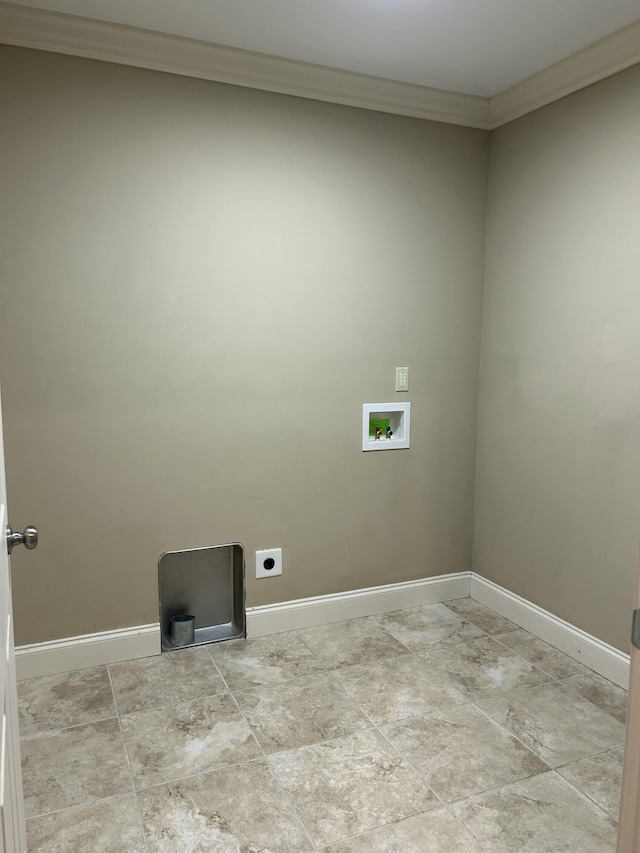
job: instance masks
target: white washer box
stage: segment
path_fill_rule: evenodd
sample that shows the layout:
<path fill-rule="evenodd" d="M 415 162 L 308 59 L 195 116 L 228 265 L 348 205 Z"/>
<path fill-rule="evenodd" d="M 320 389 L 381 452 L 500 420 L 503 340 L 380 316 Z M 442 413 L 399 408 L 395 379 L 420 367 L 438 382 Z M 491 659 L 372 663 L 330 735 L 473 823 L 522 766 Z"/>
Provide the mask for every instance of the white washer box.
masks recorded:
<path fill-rule="evenodd" d="M 401 449 L 410 447 L 410 425 L 411 403 L 364 403 L 363 408 L 362 437 L 362 451 Z M 371 433 L 373 420 L 388 420 L 393 434 L 390 440 L 383 434 L 378 440 Z"/>

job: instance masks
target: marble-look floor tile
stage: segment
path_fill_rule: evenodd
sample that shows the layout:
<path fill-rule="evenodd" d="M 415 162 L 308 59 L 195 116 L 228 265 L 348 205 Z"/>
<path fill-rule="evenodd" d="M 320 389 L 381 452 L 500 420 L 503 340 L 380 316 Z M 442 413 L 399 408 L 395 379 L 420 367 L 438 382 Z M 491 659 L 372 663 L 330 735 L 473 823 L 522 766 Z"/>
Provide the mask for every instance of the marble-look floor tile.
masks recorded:
<path fill-rule="evenodd" d="M 383 726 L 381 730 L 412 765 L 436 794 L 445 802 L 451 802 L 548 770 L 548 766 L 507 731 L 490 719 L 473 705 L 465 705 Z"/>
<path fill-rule="evenodd" d="M 238 710 L 230 695 L 224 694 L 155 710 L 139 712 L 123 716 L 121 722 L 130 760 L 135 785 L 137 789 L 216 769 L 220 767 L 250 760 L 262 755 L 246 721 Z"/>
<path fill-rule="evenodd" d="M 410 817 L 323 848 L 324 853 L 463 853 L 484 853 L 473 836 L 445 808 L 439 808 L 432 811 Z"/>
<path fill-rule="evenodd" d="M 27 836 L 29 853 L 124 853 L 148 853 L 135 796 L 131 795 L 101 801 L 93 805 L 70 808 L 27 821 Z"/>
<path fill-rule="evenodd" d="M 458 616 L 442 604 L 431 604 L 405 610 L 392 612 L 375 617 L 377 622 L 412 651 L 420 651 L 444 643 L 454 643 L 485 636 L 483 631 Z"/>
<path fill-rule="evenodd" d="M 473 834 L 485 853 L 579 853 L 614 853 L 616 840 L 616 824 L 593 803 L 581 795 L 554 772 L 548 772 L 477 796 L 453 805 L 451 810 Z"/>
<path fill-rule="evenodd" d="M 619 810 L 623 765 L 623 749 L 608 752 L 567 765 L 558 769 L 559 774 L 578 788 L 592 799 L 612 817 L 617 820 Z"/>
<path fill-rule="evenodd" d="M 146 658 L 109 665 L 118 709 L 121 714 L 173 704 L 177 702 L 206 697 L 225 692 L 226 688 L 205 648 L 198 647 L 164 653 Z"/>
<path fill-rule="evenodd" d="M 293 678 L 324 670 L 324 665 L 294 633 L 289 632 L 260 638 L 213 644 L 207 647 L 212 657 L 230 689 L 237 690 L 258 686 L 282 683 Z"/>
<path fill-rule="evenodd" d="M 517 625 L 499 614 L 471 598 L 464 598 L 444 602 L 445 606 L 463 619 L 490 635 L 495 635 L 518 629 Z"/>
<path fill-rule="evenodd" d="M 287 749 L 291 749 L 344 735 L 352 732 L 370 727 L 371 723 L 339 684 L 327 673 L 306 676 L 277 685 L 254 688 L 236 693 L 236 700 L 266 754 Z"/>
<path fill-rule="evenodd" d="M 494 638 L 536 666 L 554 679 L 562 679 L 572 676 L 589 672 L 586 667 L 543 641 L 522 629 L 499 635 Z"/>
<path fill-rule="evenodd" d="M 312 839 L 318 845 L 332 843 L 362 832 L 435 807 L 438 800 L 413 769 L 398 754 L 378 731 L 370 730 L 312 746 L 273 755 L 268 760 L 290 796 Z"/>
<path fill-rule="evenodd" d="M 32 679 L 18 683 L 19 726 L 21 738 L 40 732 L 51 731 L 115 717 L 117 714 L 107 668 L 100 666 Z"/>
<path fill-rule="evenodd" d="M 406 654 L 408 650 L 370 617 L 361 619 L 350 619 L 345 622 L 335 622 L 330 625 L 320 625 L 315 628 L 305 628 L 295 633 L 330 670 L 342 666 L 352 666 L 356 664 Z"/>
<path fill-rule="evenodd" d="M 484 638 L 459 644 L 438 647 L 425 654 L 429 666 L 447 676 L 452 684 L 467 697 L 472 699 L 477 696 L 503 693 L 528 686 L 548 682 L 549 676 L 492 638 Z"/>
<path fill-rule="evenodd" d="M 551 767 L 557 767 L 608 750 L 620 747 L 624 742 L 624 726 L 608 714 L 602 711 L 560 683 L 552 683 L 489 699 L 477 700 L 478 705 L 499 723 L 508 729 Z"/>
<path fill-rule="evenodd" d="M 565 684 L 597 707 L 611 715 L 622 724 L 626 723 L 627 706 L 628 696 L 627 691 L 592 671 L 588 671 L 581 675 L 567 679 Z"/>
<path fill-rule="evenodd" d="M 150 853 L 200 853 L 218 851 L 222 853 L 299 853 L 311 850 L 312 846 L 288 798 L 263 760 L 143 790 L 138 796 Z"/>
<path fill-rule="evenodd" d="M 132 791 L 132 783 L 123 740 L 118 721 L 114 719 L 84 725 L 23 739 L 21 743 L 23 781 L 26 817 L 30 817 L 102 799 Z"/>
<path fill-rule="evenodd" d="M 407 653 L 407 649 L 372 619 L 368 617 L 350 620 L 301 630 L 296 632 L 313 653 L 329 668 L 353 665 Z"/>
<path fill-rule="evenodd" d="M 454 688 L 446 675 L 432 669 L 421 655 L 411 654 L 335 670 L 335 676 L 369 717 L 377 724 L 421 714 L 467 701 L 459 691 Z"/>

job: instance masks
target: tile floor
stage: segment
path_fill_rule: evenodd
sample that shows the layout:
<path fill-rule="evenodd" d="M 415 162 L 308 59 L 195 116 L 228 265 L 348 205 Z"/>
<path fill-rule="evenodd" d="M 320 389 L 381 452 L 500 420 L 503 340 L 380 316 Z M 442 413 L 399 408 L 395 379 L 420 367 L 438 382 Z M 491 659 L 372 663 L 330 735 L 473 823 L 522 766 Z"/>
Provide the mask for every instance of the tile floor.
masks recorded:
<path fill-rule="evenodd" d="M 146 659 L 31 680 L 19 685 L 24 783 L 30 853 L 261 853 L 301 853 L 318 849 L 330 853 L 530 853 L 610 853 L 614 851 L 627 693 L 469 598 L 284 634 L 195 648 Z"/>

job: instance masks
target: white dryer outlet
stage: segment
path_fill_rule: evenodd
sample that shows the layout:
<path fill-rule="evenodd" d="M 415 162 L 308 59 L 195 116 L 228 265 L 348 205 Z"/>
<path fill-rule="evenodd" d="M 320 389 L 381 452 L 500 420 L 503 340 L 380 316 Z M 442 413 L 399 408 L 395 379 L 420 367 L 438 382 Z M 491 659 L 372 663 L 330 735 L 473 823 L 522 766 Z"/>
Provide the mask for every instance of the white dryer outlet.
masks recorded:
<path fill-rule="evenodd" d="M 282 575 L 282 548 L 276 548 L 256 551 L 256 579 L 265 578 Z"/>

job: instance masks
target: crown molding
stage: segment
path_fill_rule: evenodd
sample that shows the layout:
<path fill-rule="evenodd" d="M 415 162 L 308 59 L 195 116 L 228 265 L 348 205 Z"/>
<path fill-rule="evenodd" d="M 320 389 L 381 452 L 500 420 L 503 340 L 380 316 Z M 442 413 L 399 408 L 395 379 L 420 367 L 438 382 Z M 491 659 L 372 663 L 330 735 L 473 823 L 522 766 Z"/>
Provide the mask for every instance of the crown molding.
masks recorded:
<path fill-rule="evenodd" d="M 625 69 L 640 62 L 640 21 L 636 21 L 498 94 L 489 99 L 490 121 L 488 127 L 492 130 Z"/>
<path fill-rule="evenodd" d="M 46 10 L 0 2 L 0 43 L 72 55 L 149 69 L 383 112 L 484 129 L 488 128 L 489 113 L 487 98 L 450 92 L 283 59 L 194 40 Z"/>
<path fill-rule="evenodd" d="M 436 89 L 304 63 L 78 16 L 7 3 L 0 0 L 0 43 L 100 60 L 311 99 L 440 122 L 492 130 L 550 103 L 640 62 L 640 21 L 635 22 L 490 98 Z"/>

